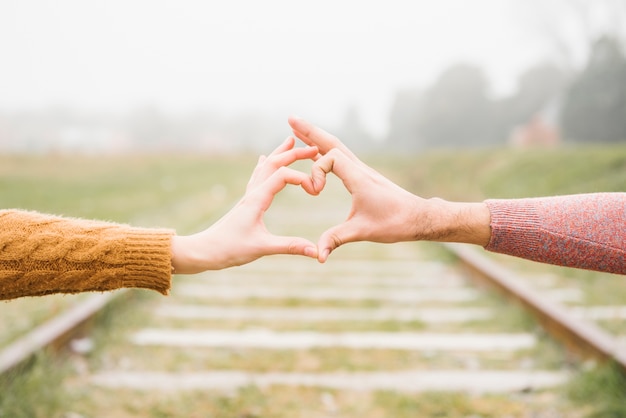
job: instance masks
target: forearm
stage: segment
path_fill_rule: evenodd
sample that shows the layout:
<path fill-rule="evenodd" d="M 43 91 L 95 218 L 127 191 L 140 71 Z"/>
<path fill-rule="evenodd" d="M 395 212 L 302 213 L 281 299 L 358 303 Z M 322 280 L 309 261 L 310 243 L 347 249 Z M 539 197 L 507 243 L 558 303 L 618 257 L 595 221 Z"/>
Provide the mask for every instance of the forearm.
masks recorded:
<path fill-rule="evenodd" d="M 418 219 L 419 230 L 415 233 L 416 239 L 443 242 L 454 242 L 474 244 L 484 246 L 490 241 L 490 212 L 485 203 L 475 203 L 451 202 L 436 198 L 422 201 L 422 208 L 415 215 Z M 427 206 L 424 212 L 423 205 Z"/>
<path fill-rule="evenodd" d="M 626 193 L 599 193 L 567 196 L 527 199 L 501 200 L 489 200 L 485 202 L 490 210 L 492 234 L 486 249 L 492 251 L 552 264 L 623 274 L 626 274 Z"/>
<path fill-rule="evenodd" d="M 57 217 L 38 213 L 15 210 L 0 211 L 0 299 L 7 299 L 56 293 L 75 293 L 89 291 L 105 291 L 125 287 L 147 288 L 166 294 L 170 288 L 171 276 L 171 244 L 173 232 L 168 230 L 138 228 L 112 223 Z"/>

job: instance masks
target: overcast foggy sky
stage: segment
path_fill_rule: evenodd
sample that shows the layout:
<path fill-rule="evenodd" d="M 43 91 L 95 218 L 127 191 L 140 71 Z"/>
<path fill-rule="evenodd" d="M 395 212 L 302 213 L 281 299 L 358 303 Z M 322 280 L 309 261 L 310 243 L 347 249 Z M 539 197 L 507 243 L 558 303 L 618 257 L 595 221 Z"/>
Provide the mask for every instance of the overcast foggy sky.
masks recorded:
<path fill-rule="evenodd" d="M 226 112 L 262 109 L 283 120 L 292 112 L 327 126 L 340 121 L 348 104 L 356 104 L 370 129 L 381 132 L 387 121 L 389 106 L 394 93 L 400 87 L 428 85 L 447 66 L 462 61 L 481 65 L 495 84 L 494 88 L 499 94 L 511 90 L 519 73 L 549 53 L 544 40 L 532 32 L 524 0 L 390 0 L 378 1 L 356 0 L 235 0 L 221 1 L 195 0 L 119 0 L 97 1 L 71 0 L 0 0 L 0 110 L 36 108 L 59 104 L 78 108 L 122 111 L 148 104 L 167 110 L 184 111 L 200 107 Z"/>

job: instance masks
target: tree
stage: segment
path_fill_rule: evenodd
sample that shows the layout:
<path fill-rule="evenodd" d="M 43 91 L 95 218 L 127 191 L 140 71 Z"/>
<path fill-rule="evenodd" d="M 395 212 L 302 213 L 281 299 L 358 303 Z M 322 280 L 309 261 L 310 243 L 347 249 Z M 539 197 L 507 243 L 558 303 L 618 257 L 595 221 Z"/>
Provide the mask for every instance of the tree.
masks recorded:
<path fill-rule="evenodd" d="M 519 79 L 517 91 L 510 102 L 511 123 L 515 125 L 528 122 L 535 115 L 540 112 L 552 101 L 561 95 L 566 86 L 567 80 L 566 74 L 557 66 L 549 63 L 542 63 L 530 68 L 521 75 Z"/>
<path fill-rule="evenodd" d="M 480 68 L 469 65 L 460 64 L 452 67 L 443 72 L 435 84 L 425 94 L 423 111 L 419 115 L 418 132 L 425 145 L 431 147 L 436 147 L 484 145 L 496 142 L 491 117 L 493 113 L 492 103 L 488 95 L 488 84 L 486 76 Z"/>
<path fill-rule="evenodd" d="M 594 41 L 603 36 L 608 35 L 622 42 L 626 42 L 626 0 L 527 0 L 523 2 L 516 3 L 520 16 L 526 16 L 527 25 L 545 39 L 550 50 L 550 56 L 559 60 L 561 65 L 571 70 L 579 70 L 588 60 Z"/>
<path fill-rule="evenodd" d="M 584 70 L 572 83 L 566 94 L 561 115 L 561 123 L 565 138 L 576 141 L 611 142 L 626 141 L 626 61 L 619 42 L 614 38 L 604 36 L 593 45 L 587 66 Z"/>
<path fill-rule="evenodd" d="M 423 109 L 424 105 L 424 96 L 422 92 L 416 89 L 403 89 L 398 91 L 392 104 L 389 119 L 389 126 L 388 143 L 393 150 L 410 151 L 417 150 L 420 146 L 421 142 L 419 136 L 419 116 Z"/>
<path fill-rule="evenodd" d="M 356 105 L 349 105 L 344 115 L 341 125 L 337 130 L 337 134 L 348 147 L 358 152 L 370 151 L 374 145 L 374 139 L 372 135 L 363 124 L 360 112 Z"/>
<path fill-rule="evenodd" d="M 496 136 L 503 139 L 508 138 L 522 127 L 528 125 L 531 121 L 535 123 L 539 120 L 550 125 L 553 129 L 558 129 L 558 110 L 562 96 L 568 82 L 568 76 L 561 68 L 551 63 L 543 62 L 528 69 L 519 77 L 517 88 L 514 94 L 497 100 L 494 104 L 494 113 L 492 119 L 492 123 Z"/>

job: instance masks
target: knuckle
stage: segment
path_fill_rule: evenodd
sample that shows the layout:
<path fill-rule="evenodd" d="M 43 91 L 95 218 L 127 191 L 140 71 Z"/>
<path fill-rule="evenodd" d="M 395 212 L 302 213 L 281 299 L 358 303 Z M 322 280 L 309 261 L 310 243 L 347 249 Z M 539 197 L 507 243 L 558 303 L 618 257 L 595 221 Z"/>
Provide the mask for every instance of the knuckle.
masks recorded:
<path fill-rule="evenodd" d="M 288 246 L 287 249 L 287 254 L 292 255 L 296 255 L 300 254 L 299 247 L 296 241 L 291 241 Z"/>
<path fill-rule="evenodd" d="M 344 244 L 344 242 L 340 239 L 338 235 L 334 234 L 333 233 L 330 237 L 330 239 L 333 244 L 333 248 L 337 248 Z"/>

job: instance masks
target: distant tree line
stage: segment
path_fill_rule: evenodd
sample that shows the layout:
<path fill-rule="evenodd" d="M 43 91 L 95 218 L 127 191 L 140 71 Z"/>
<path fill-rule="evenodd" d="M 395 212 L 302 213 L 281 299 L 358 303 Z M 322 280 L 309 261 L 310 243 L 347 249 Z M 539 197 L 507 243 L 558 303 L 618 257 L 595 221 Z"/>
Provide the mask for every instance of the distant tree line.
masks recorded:
<path fill-rule="evenodd" d="M 23 153 L 78 153 L 87 154 L 145 152 L 208 152 L 212 153 L 251 152 L 270 149 L 284 134 L 284 120 L 279 126 L 273 119 L 262 114 L 240 114 L 225 116 L 212 110 L 204 110 L 177 115 L 165 112 L 153 106 L 146 106 L 124 113 L 92 112 L 59 107 L 9 112 L 0 112 L 0 152 Z"/>
<path fill-rule="evenodd" d="M 626 60 L 622 46 L 617 38 L 604 36 L 592 44 L 587 64 L 583 69 L 576 72 L 566 71 L 555 64 L 543 63 L 529 69 L 519 77 L 517 91 L 509 97 L 494 99 L 490 96 L 488 79 L 480 67 L 466 64 L 458 64 L 442 72 L 434 84 L 423 90 L 407 89 L 398 92 L 391 108 L 387 146 L 397 150 L 414 150 L 436 147 L 486 146 L 505 143 L 511 132 L 517 126 L 525 124 L 538 115 L 558 128 L 565 141 L 588 142 L 626 142 Z"/>
<path fill-rule="evenodd" d="M 561 114 L 561 122 L 564 135 L 569 139 L 575 141 L 608 142 L 626 142 L 626 60 L 620 44 L 617 40 L 606 37 L 596 42 L 593 46 L 588 64 L 582 73 L 578 75 L 568 87 Z"/>

